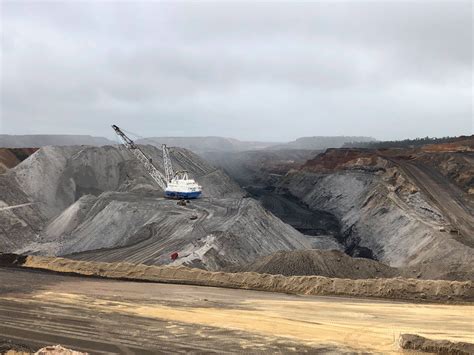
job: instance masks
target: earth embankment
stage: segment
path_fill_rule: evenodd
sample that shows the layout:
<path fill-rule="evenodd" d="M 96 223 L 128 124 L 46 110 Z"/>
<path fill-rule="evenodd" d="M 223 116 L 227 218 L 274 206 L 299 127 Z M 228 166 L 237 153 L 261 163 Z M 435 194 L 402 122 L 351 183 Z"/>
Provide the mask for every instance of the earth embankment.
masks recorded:
<path fill-rule="evenodd" d="M 121 279 L 218 287 L 246 289 L 261 291 L 280 292 L 293 294 L 316 295 L 332 295 L 360 297 L 371 297 L 408 300 L 450 302 L 450 301 L 469 302 L 474 301 L 474 290 L 472 281 L 459 282 L 455 281 L 406 279 L 398 278 L 372 279 L 353 280 L 347 279 L 330 278 L 319 276 L 290 276 L 261 274 L 250 272 L 236 273 L 214 272 L 184 267 L 162 266 L 164 267 L 140 265 L 125 263 L 109 263 L 80 261 L 50 257 L 29 256 L 24 260 L 20 260 L 17 264 L 22 267 L 91 276 Z"/>

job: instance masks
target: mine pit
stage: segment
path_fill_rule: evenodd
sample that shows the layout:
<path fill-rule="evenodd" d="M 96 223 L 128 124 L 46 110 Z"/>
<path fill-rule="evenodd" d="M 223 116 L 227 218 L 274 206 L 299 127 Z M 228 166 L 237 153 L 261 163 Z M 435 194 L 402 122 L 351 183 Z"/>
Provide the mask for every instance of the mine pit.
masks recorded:
<path fill-rule="evenodd" d="M 285 164 L 262 165 L 260 155 L 255 167 L 250 159 L 241 167 L 242 159 L 209 160 L 184 148 L 168 147 L 169 159 L 174 169 L 187 172 L 203 190 L 199 198 L 170 199 L 141 162 L 121 146 L 48 146 L 36 150 L 0 175 L 0 274 L 5 282 L 0 288 L 0 316 L 5 322 L 1 327 L 0 347 L 33 351 L 58 342 L 64 347 L 87 353 L 99 349 L 108 352 L 120 352 L 115 344 L 137 352 L 153 352 L 160 343 L 150 340 L 154 333 L 143 330 L 138 341 L 91 316 L 97 311 L 110 314 L 109 322 L 131 320 L 136 330 L 149 327 L 150 317 L 163 325 L 160 333 L 170 350 L 208 349 L 200 336 L 188 336 L 189 347 L 171 340 L 178 336 L 175 329 L 203 334 L 216 337 L 213 342 L 232 352 L 259 348 L 270 351 L 396 352 L 402 349 L 432 349 L 437 346 L 470 349 L 471 345 L 465 319 L 460 316 L 449 317 L 443 312 L 472 313 L 474 257 L 466 231 L 472 223 L 472 206 L 461 180 L 439 172 L 429 194 L 411 174 L 399 149 L 395 160 L 388 151 L 330 150 L 318 153 L 306 162 L 306 152 Z M 421 323 L 400 323 L 393 334 L 394 310 L 406 306 L 416 309 L 426 307 L 443 318 L 444 330 L 439 333 Z M 45 313 L 46 336 L 12 320 L 10 315 L 25 307 L 32 316 L 47 303 L 62 311 L 62 320 Z M 111 341 L 107 343 L 104 338 L 73 336 L 79 309 L 89 317 L 87 327 L 104 329 Z M 160 146 L 140 145 L 140 149 L 164 176 L 164 151 Z M 280 332 L 270 333 L 269 314 L 282 313 L 282 302 L 302 312 L 278 321 Z M 388 317 L 381 322 L 345 320 L 346 312 L 368 312 L 369 307 L 379 317 Z M 314 307 L 332 308 L 336 303 L 338 311 L 330 317 L 315 313 L 309 321 L 302 315 Z M 190 296 L 146 298 L 151 289 L 164 295 L 169 290 Z M 447 196 L 457 197 L 448 215 L 439 201 Z M 431 153 L 410 151 L 410 161 L 431 162 L 425 155 Z M 297 335 L 294 330 L 303 321 L 309 323 L 307 332 Z M 368 329 L 367 337 L 355 336 L 360 325 Z M 243 298 L 238 303 L 226 304 L 226 297 Z M 56 324 L 61 324 L 64 330 L 52 337 Z M 101 290 L 98 295 L 90 294 L 97 286 Z M 232 339 L 225 340 L 224 334 L 232 334 Z M 329 318 L 333 326 L 323 325 Z M 198 321 L 191 314 L 200 314 Z"/>

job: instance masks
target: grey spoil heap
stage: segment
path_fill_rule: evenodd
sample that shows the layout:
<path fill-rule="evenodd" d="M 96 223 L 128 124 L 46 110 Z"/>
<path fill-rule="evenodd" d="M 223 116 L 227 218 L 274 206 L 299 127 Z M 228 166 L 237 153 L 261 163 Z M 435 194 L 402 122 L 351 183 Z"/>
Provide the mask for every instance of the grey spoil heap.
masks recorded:
<path fill-rule="evenodd" d="M 268 212 L 255 200 L 245 197 L 245 192 L 228 176 L 188 150 L 179 147 L 169 151 L 175 170 L 186 170 L 198 179 L 203 189 L 203 197 L 185 206 L 178 206 L 174 201 L 163 198 L 162 190 L 146 171 L 141 163 L 130 156 L 129 152 L 117 146 L 94 147 L 86 146 L 68 147 L 44 147 L 14 168 L 0 175 L 0 194 L 4 207 L 32 203 L 23 207 L 8 209 L 0 211 L 0 250 L 4 252 L 35 253 L 43 255 L 58 255 L 90 260 L 123 261 L 151 264 L 167 264 L 173 262 L 170 258 L 171 253 L 178 251 L 180 256 L 173 265 L 185 265 L 215 270 L 247 263 L 258 257 L 281 250 L 306 249 L 311 247 L 303 235 Z M 164 165 L 161 148 L 139 145 L 140 149 L 162 170 Z"/>

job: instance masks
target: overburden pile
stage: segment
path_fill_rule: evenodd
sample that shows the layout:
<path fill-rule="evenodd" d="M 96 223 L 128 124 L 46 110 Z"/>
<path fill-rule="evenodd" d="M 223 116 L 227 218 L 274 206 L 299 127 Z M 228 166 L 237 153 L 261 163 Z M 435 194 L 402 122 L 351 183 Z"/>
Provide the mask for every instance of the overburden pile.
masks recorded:
<path fill-rule="evenodd" d="M 126 261 L 149 264 L 170 264 L 170 254 L 177 252 L 180 256 L 173 264 L 184 264 L 214 270 L 251 261 L 258 257 L 281 250 L 307 249 L 309 244 L 303 235 L 271 214 L 253 199 L 245 198 L 245 194 L 231 178 L 186 149 L 176 148 L 171 149 L 171 159 L 176 170 L 187 170 L 203 187 L 203 198 L 179 207 L 175 200 L 164 200 L 162 192 L 154 183 L 139 163 L 130 156 L 128 152 L 118 147 L 107 146 L 103 147 L 75 146 L 71 147 L 44 147 L 16 167 L 0 175 L 1 204 L 8 207 L 0 215 L 0 251 L 54 255 L 70 255 L 74 258 L 107 261 Z M 142 146 L 143 150 L 147 153 L 158 168 L 163 167 L 161 150 L 152 146 Z"/>
<path fill-rule="evenodd" d="M 394 277 L 399 275 L 399 271 L 384 264 L 373 260 L 361 258 L 354 258 L 347 255 L 340 251 L 334 250 L 297 250 L 293 251 L 281 252 L 259 258 L 253 262 L 236 269 L 241 272 L 254 272 L 268 274 L 290 276 L 304 276 L 317 275 L 334 278 L 347 278 L 351 279 L 372 278 L 387 278 Z"/>

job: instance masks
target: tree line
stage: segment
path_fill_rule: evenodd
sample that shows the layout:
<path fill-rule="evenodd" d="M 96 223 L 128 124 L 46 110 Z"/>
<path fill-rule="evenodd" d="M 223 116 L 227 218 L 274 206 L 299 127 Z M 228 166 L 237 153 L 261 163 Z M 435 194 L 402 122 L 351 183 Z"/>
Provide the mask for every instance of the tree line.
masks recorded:
<path fill-rule="evenodd" d="M 428 144 L 450 143 L 451 142 L 456 141 L 462 138 L 467 138 L 466 136 L 454 137 L 447 136 L 445 137 L 429 137 L 428 136 L 421 138 L 399 140 L 385 141 L 363 142 L 349 142 L 344 144 L 342 148 L 369 148 L 373 149 L 390 148 L 413 148 L 422 146 Z"/>

